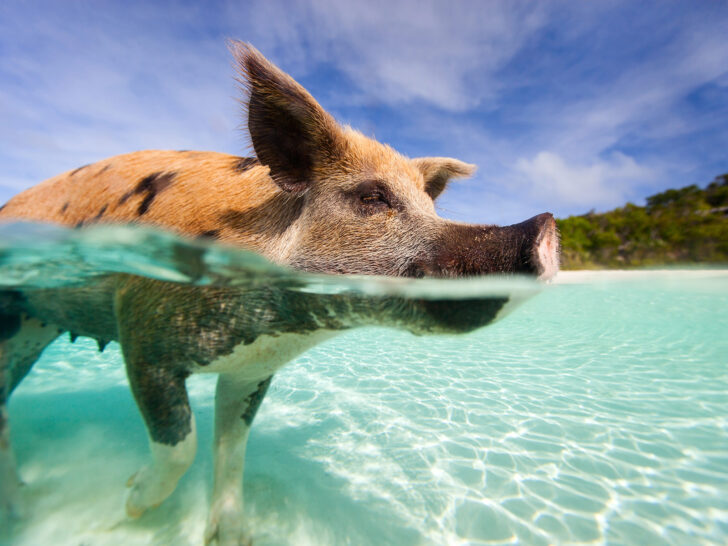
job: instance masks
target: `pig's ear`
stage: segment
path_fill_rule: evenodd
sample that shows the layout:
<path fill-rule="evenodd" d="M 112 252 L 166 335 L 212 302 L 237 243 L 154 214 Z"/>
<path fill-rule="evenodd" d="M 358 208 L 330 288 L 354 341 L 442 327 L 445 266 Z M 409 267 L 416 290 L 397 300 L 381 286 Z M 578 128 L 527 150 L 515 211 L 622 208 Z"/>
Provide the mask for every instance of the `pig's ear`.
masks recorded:
<path fill-rule="evenodd" d="M 296 193 L 304 193 L 316 177 L 316 172 L 339 156 L 343 143 L 342 131 L 334 119 L 315 100 L 309 93 L 292 78 L 271 63 L 251 45 L 235 41 L 229 44 L 239 71 L 238 80 L 246 93 L 243 102 L 247 111 L 248 127 L 253 147 L 260 162 L 269 167 L 272 178 L 283 190 Z"/>
<path fill-rule="evenodd" d="M 412 160 L 423 176 L 425 183 L 425 191 L 430 195 L 433 200 L 437 198 L 445 188 L 450 179 L 455 178 L 463 178 L 471 176 L 477 170 L 475 165 L 465 163 L 456 159 L 440 157 L 424 157 Z"/>

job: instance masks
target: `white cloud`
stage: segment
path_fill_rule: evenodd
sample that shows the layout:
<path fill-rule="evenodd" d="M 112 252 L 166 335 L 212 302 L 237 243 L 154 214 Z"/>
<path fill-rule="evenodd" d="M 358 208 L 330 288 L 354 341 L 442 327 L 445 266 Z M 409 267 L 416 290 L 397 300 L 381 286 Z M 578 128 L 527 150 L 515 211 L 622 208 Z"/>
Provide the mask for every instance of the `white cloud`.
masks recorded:
<path fill-rule="evenodd" d="M 677 106 L 693 91 L 708 83 L 722 81 L 726 74 L 725 60 L 728 56 L 728 41 L 720 27 L 725 21 L 695 17 L 690 20 L 673 22 L 674 28 L 663 29 L 665 44 L 636 59 L 625 58 L 622 66 L 613 79 L 605 81 L 584 78 L 585 67 L 597 71 L 600 67 L 600 58 L 583 58 L 581 71 L 573 74 L 566 71 L 560 74 L 564 86 L 582 90 L 582 99 L 564 101 L 562 96 L 546 97 L 527 106 L 523 114 L 525 118 L 541 129 L 533 140 L 537 149 L 556 149 L 560 154 L 586 161 L 617 145 L 625 135 L 646 139 L 665 139 L 697 131 L 706 120 L 684 115 Z"/>
<path fill-rule="evenodd" d="M 548 151 L 541 151 L 531 159 L 519 159 L 515 167 L 525 178 L 526 187 L 530 194 L 552 204 L 557 204 L 561 207 L 577 206 L 587 208 L 611 207 L 620 205 L 631 196 L 635 184 L 643 184 L 656 176 L 654 170 L 639 164 L 632 158 L 620 153 L 615 153 L 606 159 L 601 159 L 589 164 L 579 164 L 569 163 L 558 154 Z"/>
<path fill-rule="evenodd" d="M 497 95 L 499 88 L 496 74 L 518 51 L 534 30 L 546 22 L 544 11 L 539 3 L 528 0 L 505 2 L 443 2 L 436 0 L 345 2 L 338 0 L 319 0 L 305 5 L 271 0 L 252 5 L 250 12 L 241 12 L 237 3 L 229 6 L 231 27 L 239 20 L 251 18 L 265 31 L 258 35 L 252 27 L 255 44 L 290 69 L 309 67 L 317 63 L 332 63 L 355 82 L 362 94 L 360 99 L 394 105 L 420 100 L 446 110 L 461 111 Z"/>

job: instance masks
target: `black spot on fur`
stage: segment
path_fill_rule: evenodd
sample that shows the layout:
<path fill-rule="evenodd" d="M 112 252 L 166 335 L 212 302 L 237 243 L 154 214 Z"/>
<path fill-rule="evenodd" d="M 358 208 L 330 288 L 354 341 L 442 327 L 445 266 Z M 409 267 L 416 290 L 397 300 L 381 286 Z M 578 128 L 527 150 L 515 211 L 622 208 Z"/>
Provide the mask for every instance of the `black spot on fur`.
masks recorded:
<path fill-rule="evenodd" d="M 145 177 L 141 180 L 139 182 L 135 188 L 134 192 L 137 194 L 159 191 L 165 187 L 171 182 L 175 175 L 175 173 L 155 173 Z"/>
<path fill-rule="evenodd" d="M 90 220 L 90 223 L 94 223 L 101 219 L 101 218 L 106 211 L 108 207 L 108 205 L 104 205 L 97 214 L 97 215 Z"/>
<path fill-rule="evenodd" d="M 134 195 L 145 195 L 140 203 L 136 213 L 140 216 L 145 214 L 158 194 L 170 186 L 177 174 L 173 172 L 168 173 L 158 172 L 147 176 L 140 180 L 134 189 L 127 191 L 120 199 L 118 204 L 122 205 Z"/>
<path fill-rule="evenodd" d="M 77 222 L 73 227 L 77 229 L 83 227 L 85 223 L 82 219 L 81 221 Z"/>
<path fill-rule="evenodd" d="M 111 166 L 110 164 L 106 164 L 99 172 L 98 175 L 102 174 L 108 170 Z"/>
<path fill-rule="evenodd" d="M 245 422 L 248 427 L 250 427 L 271 382 L 272 376 L 258 383 L 258 388 L 246 398 L 247 406 L 241 417 Z"/>
<path fill-rule="evenodd" d="M 155 173 L 142 179 L 133 192 L 137 194 L 147 193 L 140 204 L 137 212 L 140 216 L 146 213 L 154 200 L 157 194 L 167 188 L 174 180 L 176 173 Z"/>
<path fill-rule="evenodd" d="M 118 203 L 119 205 L 123 205 L 130 197 L 134 195 L 134 190 L 130 190 L 123 194 Z"/>
<path fill-rule="evenodd" d="M 253 167 L 260 165 L 260 164 L 256 158 L 243 157 L 241 158 L 236 158 L 233 165 L 233 169 L 239 173 L 243 173 L 252 168 Z"/>
<path fill-rule="evenodd" d="M 144 198 L 140 204 L 137 213 L 140 216 L 146 213 L 154 199 L 155 199 L 156 195 L 155 193 L 148 193 Z"/>
<path fill-rule="evenodd" d="M 74 176 L 75 175 L 82 170 L 90 166 L 89 164 L 86 164 L 74 170 L 70 173 L 70 176 Z"/>
<path fill-rule="evenodd" d="M 70 203 L 66 201 L 60 210 L 61 213 L 65 213 L 68 208 L 68 207 Z"/>
<path fill-rule="evenodd" d="M 189 152 L 189 150 L 177 150 L 178 153 L 185 153 Z"/>
<path fill-rule="evenodd" d="M 215 239 L 219 238 L 220 232 L 219 230 L 215 229 L 213 230 L 209 230 L 201 233 L 200 236 L 202 238 L 206 238 Z"/>

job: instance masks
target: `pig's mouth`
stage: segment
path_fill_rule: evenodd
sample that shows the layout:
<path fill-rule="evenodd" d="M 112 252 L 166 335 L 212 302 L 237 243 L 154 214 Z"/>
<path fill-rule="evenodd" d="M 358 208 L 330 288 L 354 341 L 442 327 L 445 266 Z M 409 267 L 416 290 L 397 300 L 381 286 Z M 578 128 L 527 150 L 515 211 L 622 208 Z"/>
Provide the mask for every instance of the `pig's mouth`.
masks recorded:
<path fill-rule="evenodd" d="M 415 269 L 415 276 L 425 276 L 445 278 L 457 278 L 501 274 L 517 274 L 533 276 L 542 281 L 549 281 L 559 270 L 559 235 L 553 216 L 549 213 L 544 213 L 521 223 L 505 227 L 456 225 L 445 235 L 451 239 L 434 258 Z M 461 300 L 420 300 L 412 303 L 416 306 L 423 319 L 416 327 L 409 329 L 414 333 L 466 333 L 493 322 L 504 309 L 511 297 L 505 295 Z"/>
<path fill-rule="evenodd" d="M 460 300 L 441 300 L 419 301 L 420 305 L 428 319 L 429 324 L 425 330 L 429 333 L 455 334 L 469 332 L 493 322 L 509 300 L 509 296 L 493 296 L 485 298 Z M 418 333 L 415 329 L 414 333 Z"/>

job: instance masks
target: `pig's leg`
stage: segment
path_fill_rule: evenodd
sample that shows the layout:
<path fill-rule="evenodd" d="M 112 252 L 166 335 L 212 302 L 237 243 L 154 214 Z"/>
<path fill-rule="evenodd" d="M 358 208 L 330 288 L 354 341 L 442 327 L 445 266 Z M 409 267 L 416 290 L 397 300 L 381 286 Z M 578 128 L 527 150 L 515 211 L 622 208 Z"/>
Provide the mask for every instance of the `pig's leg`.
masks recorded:
<path fill-rule="evenodd" d="M 5 312 L 0 307 L 0 530 L 9 530 L 10 522 L 21 514 L 19 488 L 21 484 L 10 442 L 10 428 L 7 409 L 7 403 L 12 392 L 28 373 L 43 351 L 62 331 L 55 326 L 25 315 Z"/>
<path fill-rule="evenodd" d="M 0 542 L 3 538 L 3 529 L 8 531 L 13 520 L 20 516 L 19 496 L 19 488 L 21 481 L 17 471 L 16 463 L 10 442 L 10 430 L 7 409 L 7 402 L 10 394 L 11 372 L 9 365 L 10 357 L 10 344 L 6 341 L 0 343 Z"/>
<path fill-rule="evenodd" d="M 250 427 L 268 388 L 272 377 L 254 381 L 231 374 L 221 374 L 218 380 L 216 394 L 214 454 L 214 483 L 211 507 L 204 540 L 208 544 L 215 541 L 221 546 L 248 544 L 250 539 L 246 536 L 243 512 L 243 478 L 245 453 Z"/>
<path fill-rule="evenodd" d="M 151 463 L 143 467 L 129 479 L 127 486 L 131 488 L 127 498 L 126 507 L 127 514 L 133 518 L 141 516 L 146 510 L 157 506 L 173 492 L 179 480 L 192 463 L 196 452 L 196 430 L 194 418 L 190 408 L 185 383 L 187 373 L 165 366 L 161 363 L 147 364 L 143 359 L 127 357 L 127 372 L 132 390 L 148 429 L 152 459 Z"/>

